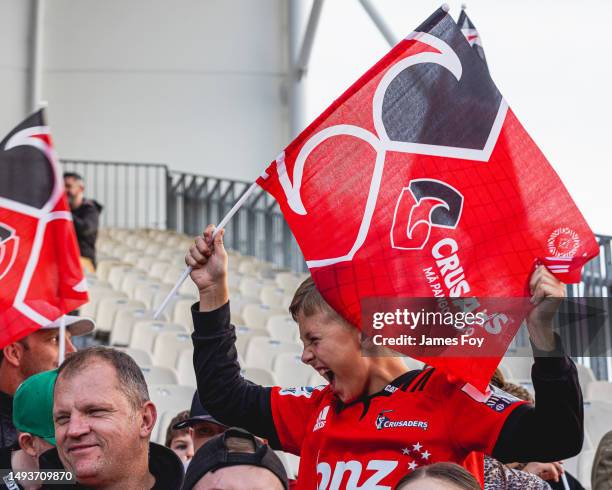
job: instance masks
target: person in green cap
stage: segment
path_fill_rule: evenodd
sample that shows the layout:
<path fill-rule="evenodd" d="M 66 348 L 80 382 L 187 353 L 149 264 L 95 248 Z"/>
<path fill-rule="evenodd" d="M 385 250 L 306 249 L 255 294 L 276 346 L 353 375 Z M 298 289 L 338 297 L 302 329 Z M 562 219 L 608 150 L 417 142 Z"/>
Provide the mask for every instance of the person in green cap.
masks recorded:
<path fill-rule="evenodd" d="M 11 469 L 13 473 L 20 472 L 33 472 L 39 470 L 38 457 L 44 452 L 56 445 L 53 418 L 53 392 L 55 381 L 57 377 L 57 370 L 50 370 L 33 375 L 20 384 L 15 393 L 13 400 L 13 423 L 17 431 L 18 441 L 12 446 L 0 449 L 0 468 Z M 20 481 L 8 474 L 3 474 L 0 480 L 0 489 L 5 488 L 11 490 L 24 489 L 31 490 L 38 489 L 40 485 Z"/>

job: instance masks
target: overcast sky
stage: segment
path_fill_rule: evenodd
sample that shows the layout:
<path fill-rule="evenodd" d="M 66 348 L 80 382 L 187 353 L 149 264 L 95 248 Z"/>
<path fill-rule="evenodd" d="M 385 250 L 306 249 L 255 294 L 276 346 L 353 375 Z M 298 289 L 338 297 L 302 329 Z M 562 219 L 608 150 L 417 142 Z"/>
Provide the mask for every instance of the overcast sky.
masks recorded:
<path fill-rule="evenodd" d="M 606 143 L 612 141 L 612 37 L 609 33 L 612 14 L 612 0 L 469 0 L 467 11 L 480 33 L 493 79 L 511 107 L 558 173 L 594 231 L 612 236 L 612 157 Z M 327 0 L 324 4 L 307 80 L 306 117 L 310 122 L 351 84 L 390 49 L 357 0 Z M 432 13 L 442 3 L 429 0 L 372 0 L 399 40 L 407 35 Z M 448 1 L 452 16 L 457 19 L 462 1 Z"/>

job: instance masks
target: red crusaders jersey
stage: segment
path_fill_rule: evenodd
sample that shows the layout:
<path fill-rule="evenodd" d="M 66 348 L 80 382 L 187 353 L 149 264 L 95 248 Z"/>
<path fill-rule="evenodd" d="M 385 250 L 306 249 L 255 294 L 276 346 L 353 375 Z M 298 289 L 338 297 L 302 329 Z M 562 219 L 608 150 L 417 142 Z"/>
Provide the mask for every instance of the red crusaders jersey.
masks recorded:
<path fill-rule="evenodd" d="M 328 387 L 283 389 L 275 387 L 271 395 L 272 411 L 277 434 L 284 450 L 301 456 L 297 488 L 325 490 L 348 489 L 390 490 L 407 473 L 421 466 L 437 462 L 450 461 L 462 464 L 483 483 L 483 458 L 469 454 L 473 451 L 491 454 L 505 420 L 512 411 L 524 402 L 494 387 L 490 387 L 487 395 L 482 395 L 470 385 L 450 382 L 446 376 L 432 367 L 419 372 L 412 371 L 398 378 L 379 393 L 343 407 Z"/>

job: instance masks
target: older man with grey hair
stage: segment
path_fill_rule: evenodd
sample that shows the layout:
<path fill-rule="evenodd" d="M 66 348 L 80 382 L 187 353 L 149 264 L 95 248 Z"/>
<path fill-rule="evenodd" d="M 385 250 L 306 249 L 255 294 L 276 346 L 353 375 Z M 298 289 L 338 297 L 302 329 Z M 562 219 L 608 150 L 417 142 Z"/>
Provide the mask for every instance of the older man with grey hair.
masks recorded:
<path fill-rule="evenodd" d="M 62 468 L 73 472 L 77 482 L 76 488 L 115 489 L 157 489 L 172 490 L 181 488 L 183 476 L 183 467 L 179 459 L 170 449 L 150 442 L 150 437 L 157 418 L 156 408 L 149 398 L 147 387 L 142 372 L 131 357 L 121 351 L 104 347 L 92 347 L 75 353 L 60 366 L 55 386 L 53 414 L 57 447 L 41 456 L 41 469 Z M 58 490 L 58 486 L 53 484 L 52 489 Z"/>

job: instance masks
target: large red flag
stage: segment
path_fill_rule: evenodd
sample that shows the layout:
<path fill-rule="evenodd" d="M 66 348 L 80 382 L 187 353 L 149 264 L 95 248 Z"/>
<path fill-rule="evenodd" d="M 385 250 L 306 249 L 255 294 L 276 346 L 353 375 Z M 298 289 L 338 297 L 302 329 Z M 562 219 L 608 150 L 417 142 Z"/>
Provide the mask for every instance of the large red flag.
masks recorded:
<path fill-rule="evenodd" d="M 49 128 L 45 125 L 42 111 L 38 111 L 20 124 L 0 143 L 0 348 L 19 339 L 75 309 L 88 301 L 86 282 L 80 265 L 78 248 L 71 213 L 65 196 L 61 171 L 52 143 Z"/>
<path fill-rule="evenodd" d="M 512 112 L 491 79 L 486 66 L 470 46 L 453 20 L 440 8 L 429 19 L 382 58 L 289 145 L 258 179 L 258 184 L 275 197 L 302 250 L 315 283 L 327 301 L 353 325 L 361 326 L 361 299 L 372 297 L 515 297 L 528 296 L 528 279 L 538 261 L 544 264 L 564 282 L 578 282 L 582 266 L 599 252 L 595 237 L 552 167 Z M 483 389 L 499 361 L 499 354 L 495 359 L 437 358 L 426 361 Z M 506 348 L 521 323 L 515 322 L 505 330 Z"/>

